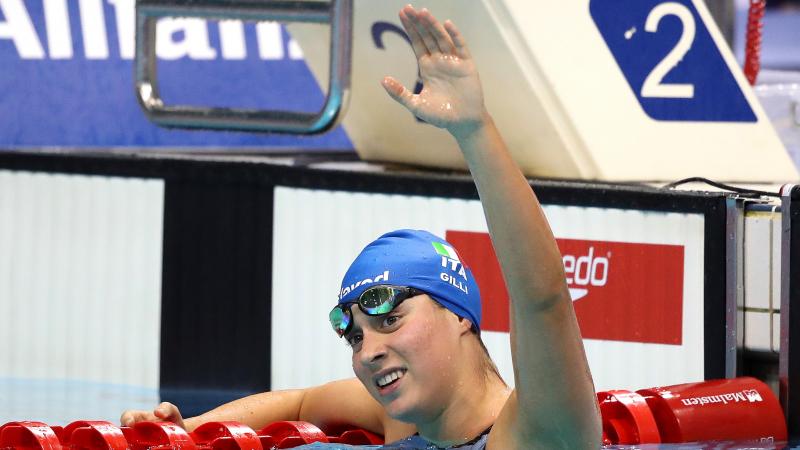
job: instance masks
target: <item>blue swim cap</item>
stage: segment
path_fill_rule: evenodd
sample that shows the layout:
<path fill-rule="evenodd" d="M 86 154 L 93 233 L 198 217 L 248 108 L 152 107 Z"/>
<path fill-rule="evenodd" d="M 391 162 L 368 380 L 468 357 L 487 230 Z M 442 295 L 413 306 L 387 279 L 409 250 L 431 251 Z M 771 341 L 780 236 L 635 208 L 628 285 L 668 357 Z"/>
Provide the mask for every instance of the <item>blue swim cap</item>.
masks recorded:
<path fill-rule="evenodd" d="M 480 330 L 481 312 L 480 293 L 472 273 L 461 261 L 453 246 L 446 241 L 426 231 L 404 229 L 386 233 L 365 247 L 349 268 L 343 279 L 339 295 L 339 304 L 354 302 L 364 290 L 375 285 L 388 285 L 412 287 L 425 292 L 447 309 L 461 317 L 469 319 L 476 328 Z"/>

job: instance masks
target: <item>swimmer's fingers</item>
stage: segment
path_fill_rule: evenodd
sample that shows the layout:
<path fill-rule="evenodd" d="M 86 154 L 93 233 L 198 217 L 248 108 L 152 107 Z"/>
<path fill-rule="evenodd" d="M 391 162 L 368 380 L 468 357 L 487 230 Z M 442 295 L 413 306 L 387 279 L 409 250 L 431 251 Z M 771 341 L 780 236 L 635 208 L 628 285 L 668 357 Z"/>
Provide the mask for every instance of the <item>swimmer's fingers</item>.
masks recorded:
<path fill-rule="evenodd" d="M 455 54 L 459 57 L 463 59 L 471 58 L 471 55 L 469 51 L 465 40 L 463 36 L 452 21 L 448 20 L 444 23 L 444 28 L 455 48 Z"/>
<path fill-rule="evenodd" d="M 158 405 L 153 411 L 133 410 L 127 410 L 123 412 L 120 418 L 120 424 L 123 426 L 132 426 L 140 422 L 156 422 L 165 421 L 174 423 L 180 427 L 185 428 L 184 422 L 180 412 L 176 406 L 165 402 Z"/>
<path fill-rule="evenodd" d="M 178 408 L 174 404 L 167 402 L 163 402 L 157 406 L 153 412 L 155 416 L 161 420 L 171 422 L 183 428 L 185 428 L 184 422 L 181 414 Z"/>
<path fill-rule="evenodd" d="M 421 37 L 422 42 L 430 55 L 436 55 L 442 52 L 432 32 L 428 23 L 424 18 L 425 14 L 430 14 L 425 8 L 420 11 L 413 10 L 413 7 L 408 6 L 403 9 L 417 34 Z"/>
<path fill-rule="evenodd" d="M 410 39 L 413 50 L 418 59 L 428 55 L 428 50 L 424 43 L 422 38 L 411 21 L 406 12 L 406 8 L 411 8 L 408 6 L 400 11 L 399 17 Z"/>
<path fill-rule="evenodd" d="M 414 112 L 414 95 L 398 81 L 392 77 L 388 76 L 383 79 L 382 84 L 384 88 L 391 97 L 408 109 Z"/>
<path fill-rule="evenodd" d="M 137 423 L 146 421 L 150 422 L 159 420 L 151 411 L 131 410 L 127 410 L 122 413 L 120 420 L 120 424 L 123 426 L 130 427 Z"/>
<path fill-rule="evenodd" d="M 432 36 L 441 52 L 447 55 L 456 55 L 456 48 L 454 43 L 445 28 L 427 9 L 423 9 L 419 15 L 421 21 Z"/>

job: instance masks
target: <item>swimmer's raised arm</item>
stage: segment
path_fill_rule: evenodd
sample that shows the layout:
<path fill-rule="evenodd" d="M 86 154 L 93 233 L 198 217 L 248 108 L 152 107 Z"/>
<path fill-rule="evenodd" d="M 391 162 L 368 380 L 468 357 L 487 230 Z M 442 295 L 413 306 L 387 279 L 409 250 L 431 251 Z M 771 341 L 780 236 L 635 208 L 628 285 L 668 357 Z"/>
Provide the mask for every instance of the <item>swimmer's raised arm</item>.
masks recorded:
<path fill-rule="evenodd" d="M 190 431 L 204 423 L 218 421 L 236 421 L 248 426 L 256 431 L 273 422 L 290 420 L 295 421 L 299 420 L 312 423 L 325 430 L 345 425 L 364 429 L 384 436 L 387 442 L 406 437 L 414 432 L 416 428 L 389 418 L 382 407 L 369 394 L 358 379 L 354 378 L 327 383 L 319 386 L 305 389 L 265 392 L 238 399 L 195 417 L 183 419 L 177 407 L 169 403 L 162 403 L 153 411 L 144 411 L 128 410 L 122 414 L 120 421 L 123 426 L 130 426 L 141 421 L 170 421 Z"/>
<path fill-rule="evenodd" d="M 516 389 L 495 423 L 488 444 L 490 449 L 535 448 L 599 448 L 601 428 L 593 386 L 570 296 L 566 284 L 561 257 L 553 235 L 536 196 L 510 155 L 485 105 L 477 70 L 463 38 L 452 22 L 439 23 L 425 8 L 419 11 L 407 5 L 400 13 L 400 18 L 409 35 L 417 57 L 424 88 L 418 96 L 389 76 L 382 82 L 389 94 L 418 117 L 431 124 L 448 130 L 457 140 L 476 183 L 493 243 L 511 299 L 511 341 Z"/>

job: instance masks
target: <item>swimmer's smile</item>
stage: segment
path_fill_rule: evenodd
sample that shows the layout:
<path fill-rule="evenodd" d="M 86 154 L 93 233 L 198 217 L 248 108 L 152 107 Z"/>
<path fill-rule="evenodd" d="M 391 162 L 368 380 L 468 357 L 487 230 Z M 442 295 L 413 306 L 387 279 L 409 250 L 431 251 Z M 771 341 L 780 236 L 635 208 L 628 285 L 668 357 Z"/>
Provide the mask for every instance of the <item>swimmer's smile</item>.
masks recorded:
<path fill-rule="evenodd" d="M 387 395 L 392 392 L 397 388 L 399 380 L 402 379 L 407 371 L 407 369 L 396 369 L 391 369 L 384 371 L 372 378 L 379 394 L 383 396 Z"/>

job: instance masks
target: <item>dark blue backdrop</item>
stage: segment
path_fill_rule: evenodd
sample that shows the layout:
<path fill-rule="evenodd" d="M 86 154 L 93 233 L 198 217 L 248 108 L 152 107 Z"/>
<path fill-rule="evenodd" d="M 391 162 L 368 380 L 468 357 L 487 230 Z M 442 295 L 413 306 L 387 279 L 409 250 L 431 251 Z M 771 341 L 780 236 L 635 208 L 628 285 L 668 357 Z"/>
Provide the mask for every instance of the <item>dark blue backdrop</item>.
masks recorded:
<path fill-rule="evenodd" d="M 0 149 L 48 146 L 84 147 L 199 147 L 339 149 L 351 149 L 352 145 L 341 127 L 325 135 L 313 137 L 175 130 L 162 129 L 148 122 L 139 108 L 133 93 L 133 60 L 122 57 L 115 12 L 123 4 L 129 4 L 129 18 L 132 13 L 132 0 L 101 0 L 109 56 L 102 59 L 86 58 L 79 0 L 66 0 L 73 49 L 71 57 L 61 58 L 49 47 L 43 0 L 0 0 Z M 162 95 L 168 103 L 183 103 L 316 111 L 323 103 L 323 94 L 303 60 L 290 58 L 288 50 L 289 36 L 282 30 L 282 40 L 274 41 L 283 47 L 283 57 L 278 59 L 261 59 L 254 24 L 245 25 L 246 59 L 228 61 L 222 57 L 218 24 L 211 21 L 208 25 L 209 43 L 216 51 L 216 59 L 196 60 L 187 57 L 158 63 Z M 21 57 L 18 45 L 28 35 L 27 45 L 34 45 L 30 33 L 24 33 L 26 22 L 32 23 L 37 41 L 45 52 L 42 58 Z M 170 37 L 179 43 L 186 36 L 179 31 Z"/>

